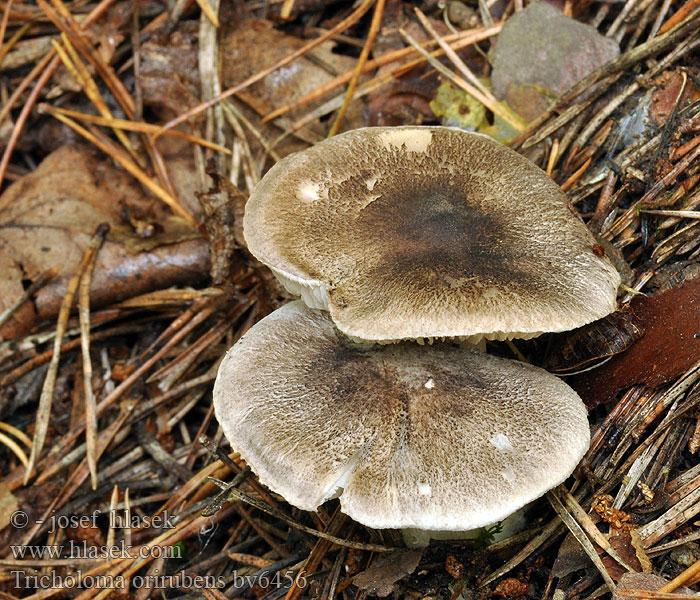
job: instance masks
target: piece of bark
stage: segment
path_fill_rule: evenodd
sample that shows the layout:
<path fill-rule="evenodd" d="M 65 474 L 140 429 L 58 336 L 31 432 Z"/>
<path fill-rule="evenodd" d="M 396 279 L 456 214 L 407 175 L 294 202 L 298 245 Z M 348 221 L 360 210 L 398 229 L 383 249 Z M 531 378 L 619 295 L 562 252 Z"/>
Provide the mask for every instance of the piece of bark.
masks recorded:
<path fill-rule="evenodd" d="M 613 594 L 613 600 L 629 600 L 630 596 L 624 595 L 620 592 L 624 590 L 647 591 L 657 591 L 668 582 L 664 578 L 654 574 L 648 573 L 627 573 L 622 576 L 616 591 Z M 673 591 L 676 594 L 694 594 L 691 590 L 683 586 Z"/>

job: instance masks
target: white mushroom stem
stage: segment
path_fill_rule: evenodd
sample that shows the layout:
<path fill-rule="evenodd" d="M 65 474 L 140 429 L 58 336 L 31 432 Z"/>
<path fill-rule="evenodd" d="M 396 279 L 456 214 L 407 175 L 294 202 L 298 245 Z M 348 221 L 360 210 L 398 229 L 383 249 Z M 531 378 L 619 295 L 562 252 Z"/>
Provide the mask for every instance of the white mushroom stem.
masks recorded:
<path fill-rule="evenodd" d="M 401 530 L 402 537 L 406 545 L 411 548 L 419 548 L 427 546 L 431 540 L 461 540 L 476 539 L 485 534 L 488 529 L 493 526 L 488 526 L 475 529 L 463 531 L 439 531 L 410 528 L 406 528 Z M 528 504 L 498 523 L 501 525 L 501 530 L 493 534 L 493 541 L 496 542 L 507 538 L 524 529 L 526 524 L 525 513 L 532 504 Z"/>

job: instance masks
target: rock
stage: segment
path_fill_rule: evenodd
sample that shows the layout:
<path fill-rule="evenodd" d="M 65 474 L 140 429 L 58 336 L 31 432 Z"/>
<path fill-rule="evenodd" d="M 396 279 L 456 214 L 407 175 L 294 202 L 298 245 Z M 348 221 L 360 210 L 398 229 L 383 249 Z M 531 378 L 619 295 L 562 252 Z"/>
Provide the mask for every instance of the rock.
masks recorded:
<path fill-rule="evenodd" d="M 601 65 L 619 55 L 619 45 L 613 40 L 602 36 L 593 27 L 564 16 L 559 10 L 544 2 L 535 2 L 508 20 L 500 33 L 493 57 L 492 85 L 497 98 L 504 99 L 510 96 L 509 103 L 518 104 L 522 89 L 531 95 L 533 86 L 545 97 L 549 94 L 560 95 Z M 529 118 L 533 115 L 522 115 Z"/>

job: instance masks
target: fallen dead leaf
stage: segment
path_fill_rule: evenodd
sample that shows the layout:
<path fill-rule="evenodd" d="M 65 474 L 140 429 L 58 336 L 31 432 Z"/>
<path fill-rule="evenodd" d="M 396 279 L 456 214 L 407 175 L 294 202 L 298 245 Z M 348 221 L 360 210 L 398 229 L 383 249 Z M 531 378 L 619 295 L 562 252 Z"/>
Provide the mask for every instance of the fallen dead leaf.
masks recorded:
<path fill-rule="evenodd" d="M 340 74 L 355 67 L 356 59 L 333 53 L 334 43 L 327 42 L 317 47 L 307 55 L 272 73 L 259 82 L 240 92 L 237 96 L 262 116 L 324 85 Z M 225 34 L 221 50 L 222 82 L 225 88 L 230 87 L 274 64 L 301 48 L 306 41 L 283 33 L 274 27 L 273 22 L 257 19 L 251 19 Z M 357 128 L 366 124 L 362 111 L 362 102 L 352 102 L 344 119 L 343 130 Z M 288 116 L 292 119 L 298 118 L 336 94 L 343 92 L 342 87 L 337 89 L 306 106 L 291 111 Z M 319 136 L 326 137 L 325 128 L 317 125 L 312 128 Z"/>
<path fill-rule="evenodd" d="M 608 538 L 612 547 L 625 562 L 636 571 L 643 571 L 642 565 L 638 557 L 637 551 L 633 543 L 630 531 L 624 528 L 620 529 L 615 528 L 611 528 L 610 534 Z M 621 577 L 628 573 L 618 562 L 608 555 L 600 551 L 601 559 L 612 579 L 616 582 L 620 581 Z"/>
<path fill-rule="evenodd" d="M 688 78 L 684 78 L 680 71 L 669 71 L 662 74 L 655 82 L 659 87 L 652 93 L 652 103 L 650 109 L 650 116 L 656 126 L 660 127 L 665 124 L 672 112 L 674 107 L 678 104 L 678 109 L 682 108 L 690 102 L 694 101 L 700 96 L 700 92 Z M 683 96 L 679 98 L 682 90 Z"/>
<path fill-rule="evenodd" d="M 74 273 L 90 237 L 100 223 L 108 223 L 116 233 L 110 235 L 98 255 L 91 290 L 91 304 L 97 306 L 118 301 L 142 293 L 175 285 L 193 284 L 205 279 L 208 269 L 208 248 L 198 232 L 167 216 L 161 204 L 146 196 L 128 175 L 88 148 L 74 145 L 63 147 L 48 156 L 35 171 L 10 186 L 0 199 L 0 312 L 9 306 L 38 275 L 50 268 L 58 268 L 58 275 L 19 308 L 0 331 L 3 338 L 12 339 L 24 334 L 39 321 L 56 315 L 65 292 L 67 281 Z M 145 245 L 132 227 L 135 222 L 151 224 L 159 244 L 143 252 L 131 253 L 129 249 Z"/>
<path fill-rule="evenodd" d="M 570 532 L 564 539 L 559 549 L 558 554 L 551 571 L 551 577 L 561 579 L 574 572 L 585 568 L 589 568 L 592 564 L 590 559 L 583 549 L 581 545 Z"/>
<path fill-rule="evenodd" d="M 543 366 L 548 370 L 557 373 L 567 373 L 579 371 L 590 367 L 626 350 L 645 334 L 628 310 L 621 310 L 580 328 L 561 334 L 553 334 L 548 345 L 547 355 Z"/>
<path fill-rule="evenodd" d="M 653 388 L 672 380 L 682 374 L 695 363 L 700 355 L 700 278 L 686 282 L 665 292 L 649 296 L 640 296 L 631 300 L 630 309 L 636 324 L 646 333 L 626 351 L 613 357 L 600 367 L 566 380 L 577 391 L 589 408 L 611 400 L 621 390 L 639 383 Z"/>
<path fill-rule="evenodd" d="M 140 80 L 145 104 L 165 109 L 174 114 L 182 113 L 198 103 L 200 91 L 197 37 L 199 26 L 197 22 L 183 22 L 165 40 L 155 36 L 141 46 L 141 55 Z"/>
<path fill-rule="evenodd" d="M 386 597 L 394 591 L 394 583 L 404 577 L 414 572 L 420 561 L 424 550 L 414 550 L 402 549 L 378 559 L 367 569 L 353 578 L 353 583 L 359 588 L 379 597 Z"/>

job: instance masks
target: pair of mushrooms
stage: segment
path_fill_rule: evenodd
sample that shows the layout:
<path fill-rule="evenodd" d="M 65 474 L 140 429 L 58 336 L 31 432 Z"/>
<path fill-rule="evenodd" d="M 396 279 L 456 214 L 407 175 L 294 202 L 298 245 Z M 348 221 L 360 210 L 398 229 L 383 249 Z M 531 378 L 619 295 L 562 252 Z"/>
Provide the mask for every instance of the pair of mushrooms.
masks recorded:
<path fill-rule="evenodd" d="M 445 127 L 359 128 L 280 160 L 256 187 L 245 208 L 244 233 L 250 251 L 273 271 L 288 290 L 302 297 L 261 320 L 225 355 L 214 388 L 215 413 L 229 441 L 267 486 L 301 509 L 313 510 L 330 498 L 339 497 L 342 511 L 367 527 L 465 531 L 500 521 L 567 478 L 589 446 L 589 429 L 585 407 L 575 392 L 556 377 L 534 366 L 484 354 L 453 340 L 424 347 L 414 342 L 447 338 L 470 341 L 535 337 L 541 333 L 569 330 L 601 318 L 615 309 L 619 276 L 552 179 L 525 158 L 485 136 Z"/>

